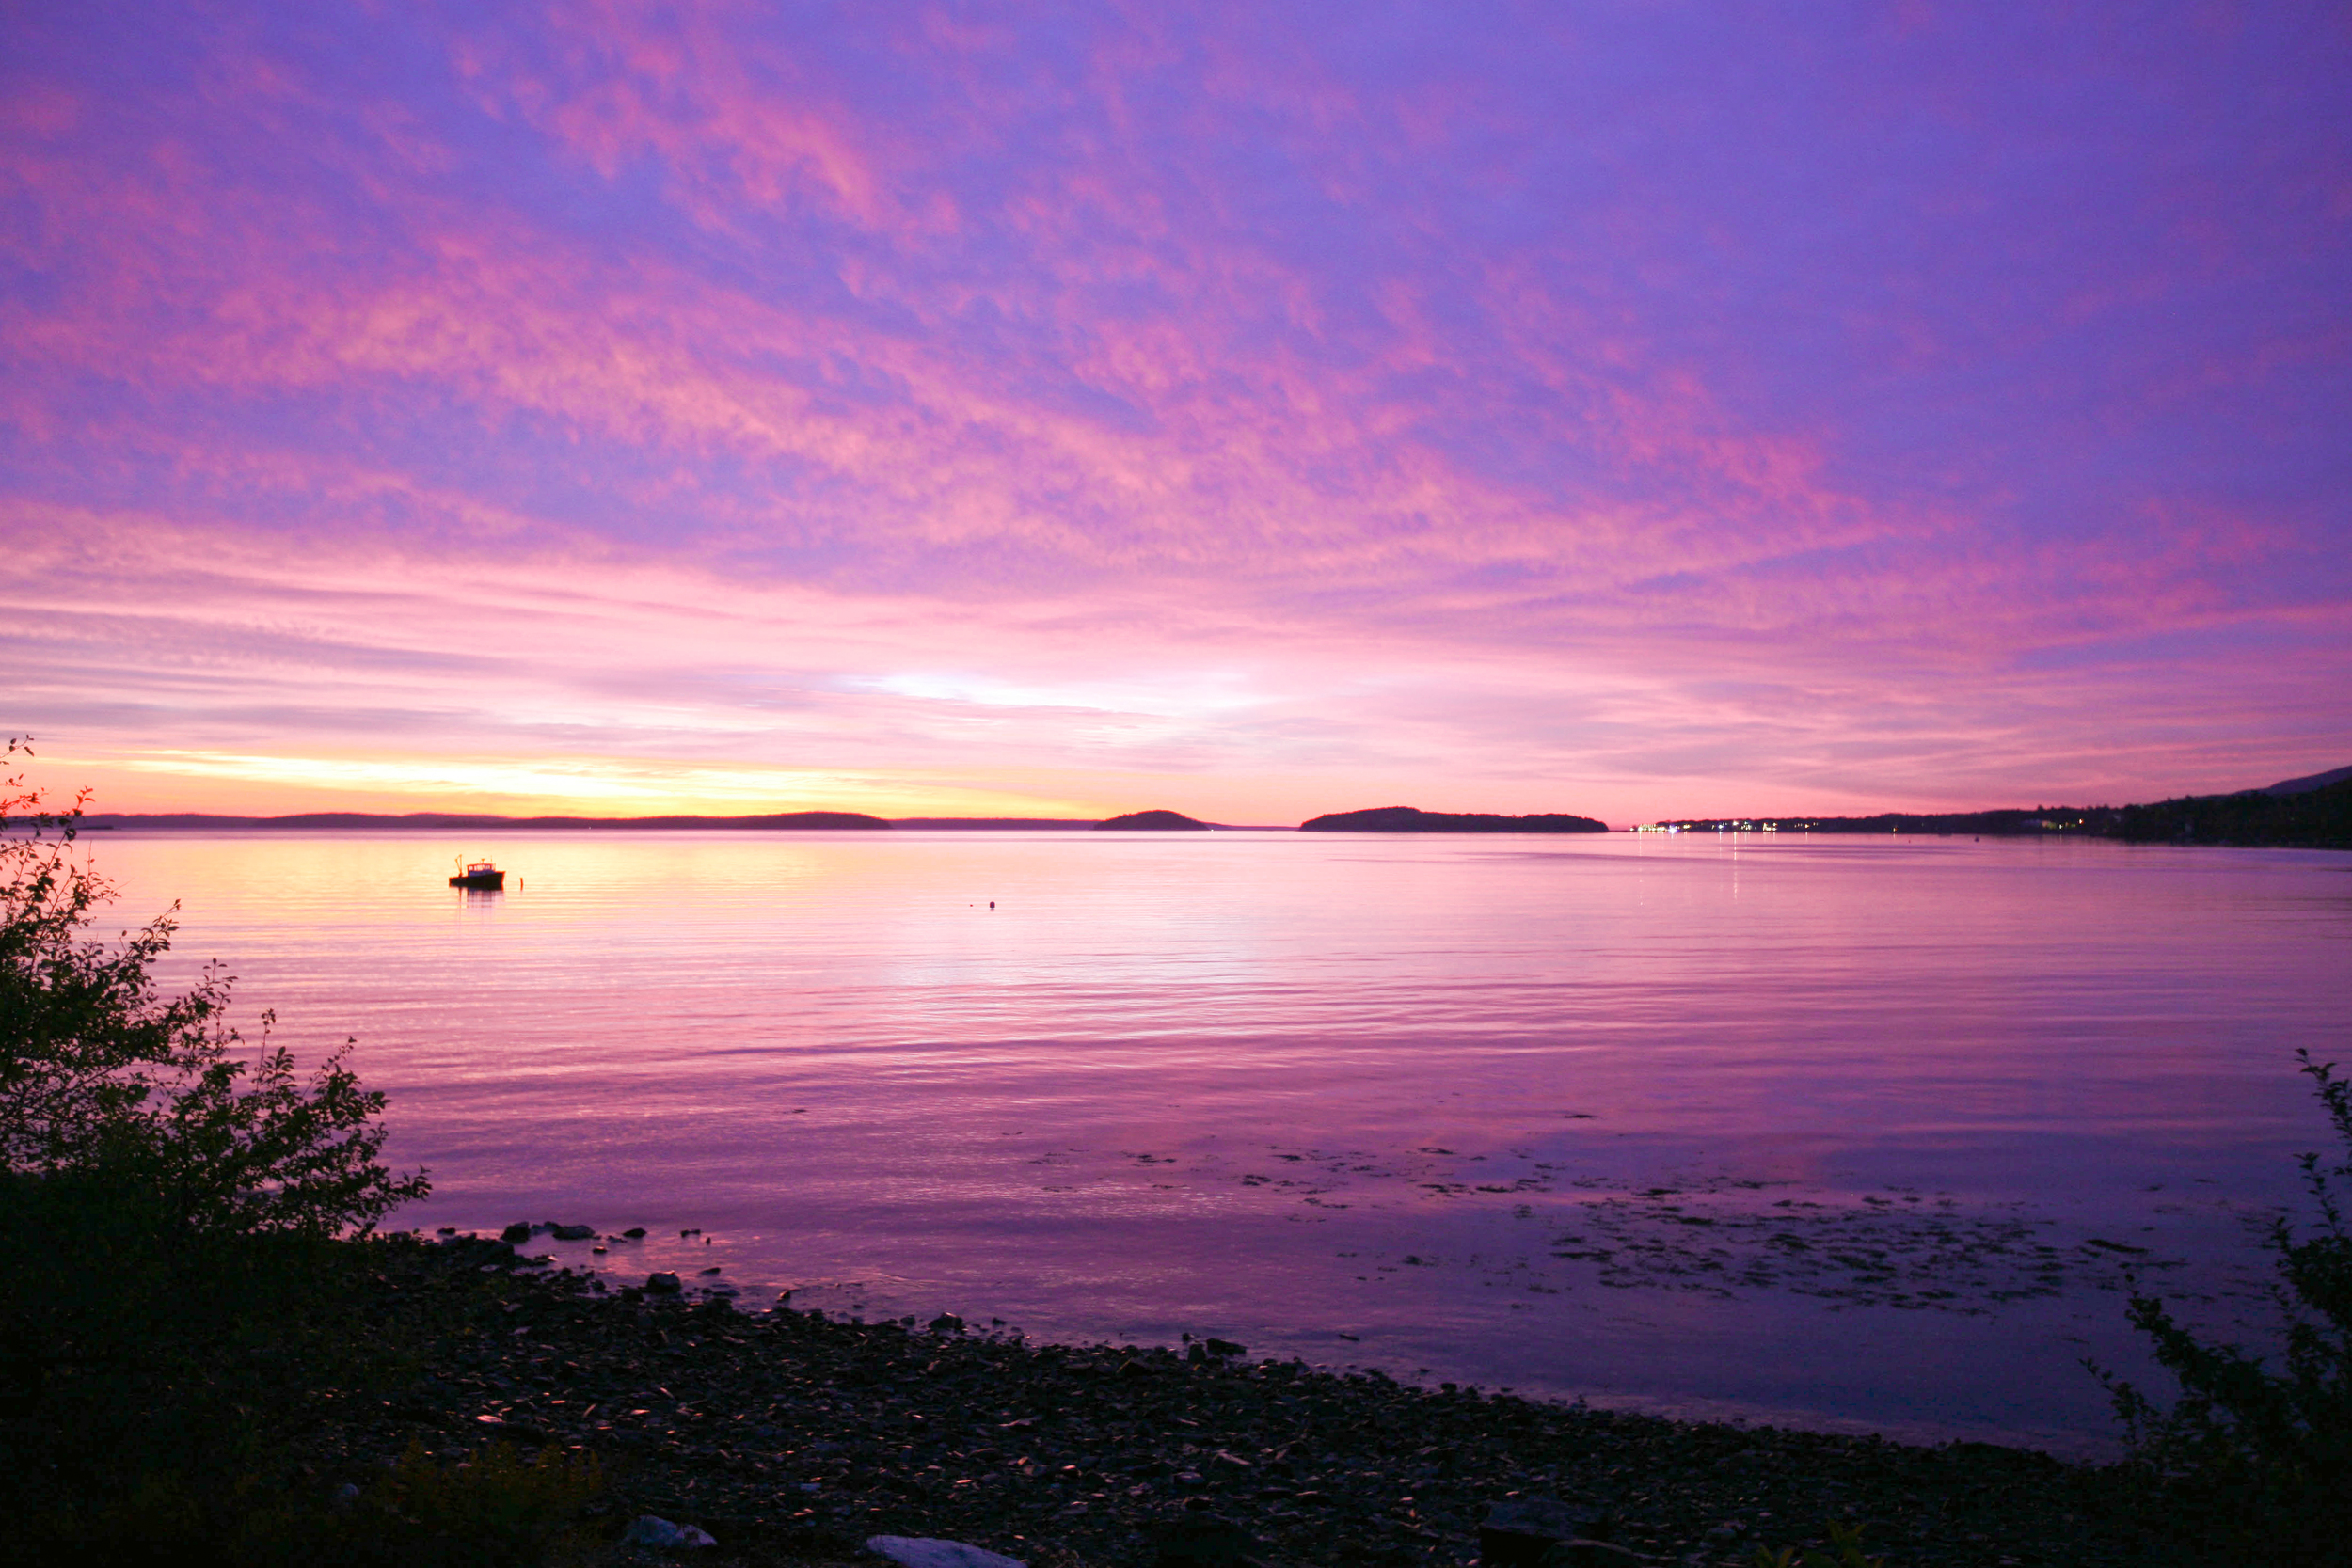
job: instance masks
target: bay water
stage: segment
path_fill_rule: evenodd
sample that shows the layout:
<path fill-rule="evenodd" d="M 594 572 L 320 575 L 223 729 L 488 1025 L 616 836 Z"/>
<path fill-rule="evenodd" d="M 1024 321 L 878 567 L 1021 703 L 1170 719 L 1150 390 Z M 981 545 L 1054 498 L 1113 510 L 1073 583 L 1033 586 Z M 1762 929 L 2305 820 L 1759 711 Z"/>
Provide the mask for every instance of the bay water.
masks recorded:
<path fill-rule="evenodd" d="M 82 844 L 129 927 L 180 904 L 167 985 L 215 958 L 233 975 L 246 1034 L 262 1007 L 306 1064 L 352 1036 L 362 1079 L 391 1093 L 389 1158 L 430 1169 L 437 1192 L 394 1224 L 491 1231 L 517 1218 L 648 1229 L 644 1241 L 533 1245 L 620 1285 L 675 1269 L 694 1289 L 873 1319 L 941 1313 L 1042 1339 L 1164 1343 L 1215 1334 L 1263 1354 L 1680 1416 L 2105 1451 L 2114 1428 L 2084 1357 L 2146 1376 L 2123 1307 L 2134 1280 L 2216 1331 L 2255 1342 L 2267 1322 L 2257 1228 L 2299 1192 L 2293 1158 L 2327 1135 L 2293 1052 L 2343 1053 L 2352 996 L 2352 855 L 2038 840 L 1621 834 L 1560 837 L 901 832 L 90 833 Z M 492 855 L 510 874 L 499 895 L 446 887 L 453 856 Z"/>

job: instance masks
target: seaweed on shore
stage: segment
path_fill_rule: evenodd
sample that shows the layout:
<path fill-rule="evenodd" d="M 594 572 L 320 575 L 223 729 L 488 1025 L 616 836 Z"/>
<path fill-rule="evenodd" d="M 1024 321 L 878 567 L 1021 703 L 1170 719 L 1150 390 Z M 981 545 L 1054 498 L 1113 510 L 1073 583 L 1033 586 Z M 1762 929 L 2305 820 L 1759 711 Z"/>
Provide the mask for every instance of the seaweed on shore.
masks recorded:
<path fill-rule="evenodd" d="M 2129 1290 L 2131 1277 L 2182 1266 L 2142 1245 L 2094 1235 L 2073 1241 L 2055 1234 L 2055 1223 L 2014 1211 L 1965 1212 L 1950 1199 L 1866 1196 L 1854 1204 L 1786 1197 L 1760 1204 L 1743 1194 L 1727 1202 L 1703 1190 L 1654 1189 L 1608 1195 L 1585 1200 L 1581 1216 L 1553 1237 L 1552 1258 L 1590 1263 L 1597 1283 L 1618 1289 L 1647 1287 L 1701 1291 L 1728 1299 L 1742 1291 L 1778 1291 L 1830 1300 L 1834 1308 L 1867 1306 L 1983 1316 L 2010 1302 L 2061 1296 L 2073 1283 L 2118 1293 Z"/>
<path fill-rule="evenodd" d="M 2012 1200 L 1990 1205 L 1906 1189 L 1857 1194 L 1719 1173 L 1683 1175 L 1651 1187 L 1597 1174 L 1580 1175 L 1519 1149 L 1481 1154 L 1425 1145 L 1405 1151 L 1270 1149 L 1271 1160 L 1238 1172 L 1240 1187 L 1335 1212 L 1356 1206 L 1395 1209 L 1408 1196 L 1426 1205 L 1485 1207 L 1542 1227 L 1545 1238 L 1479 1265 L 1495 1277 L 1549 1295 L 1586 1287 L 1692 1292 L 1732 1302 L 1777 1292 L 1820 1299 L 1833 1310 L 1874 1306 L 1983 1317 L 2014 1303 L 2057 1298 L 2085 1290 L 2122 1296 L 2141 1281 L 2185 1268 L 2153 1237 L 2125 1241 Z M 2262 1288 L 2241 1269 L 2223 1278 L 2207 1268 L 2184 1299 L 2260 1296 Z M 1445 1250 L 1417 1245 L 1408 1260 L 1425 1265 Z"/>

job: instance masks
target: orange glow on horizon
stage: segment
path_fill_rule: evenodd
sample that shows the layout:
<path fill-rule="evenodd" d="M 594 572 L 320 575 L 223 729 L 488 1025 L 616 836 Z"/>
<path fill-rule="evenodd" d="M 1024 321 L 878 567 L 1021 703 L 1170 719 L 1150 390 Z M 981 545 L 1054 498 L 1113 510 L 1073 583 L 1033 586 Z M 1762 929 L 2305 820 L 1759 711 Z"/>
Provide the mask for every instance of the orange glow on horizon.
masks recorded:
<path fill-rule="evenodd" d="M 419 812 L 614 817 L 668 815 L 732 816 L 817 810 L 855 811 L 882 816 L 1023 816 L 1096 819 L 1126 809 L 1042 788 L 1034 794 L 916 774 L 847 772 L 740 765 L 581 756 L 529 758 L 278 755 L 187 751 L 87 758 L 45 750 L 29 772 L 54 803 L 87 787 L 93 813 L 271 816 L 332 810 L 393 815 Z"/>

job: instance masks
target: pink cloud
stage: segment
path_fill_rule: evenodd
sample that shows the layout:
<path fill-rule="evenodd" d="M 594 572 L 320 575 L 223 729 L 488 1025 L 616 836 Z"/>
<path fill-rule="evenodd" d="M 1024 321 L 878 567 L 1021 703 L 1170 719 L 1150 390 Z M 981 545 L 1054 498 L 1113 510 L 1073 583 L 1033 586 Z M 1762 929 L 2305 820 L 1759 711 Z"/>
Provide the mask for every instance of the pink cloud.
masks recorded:
<path fill-rule="evenodd" d="M 766 780 L 781 807 L 896 800 L 901 813 L 960 809 L 1089 815 L 1156 798 L 1232 819 L 1295 819 L 1341 802 L 1412 797 L 1437 806 L 1590 810 L 1622 821 L 1679 811 L 1739 810 L 1722 793 L 1762 788 L 1785 811 L 1861 805 L 1848 778 L 1861 768 L 1900 802 L 1948 800 L 1955 790 L 2073 784 L 2110 795 L 2116 767 L 2195 775 L 2246 695 L 2247 665 L 2207 673 L 2162 716 L 2053 750 L 2049 723 L 2097 697 L 2103 673 L 2058 671 L 1988 686 L 1965 705 L 1943 691 L 1910 698 L 1867 668 L 1740 657 L 1730 642 L 1640 669 L 1601 650 L 1567 660 L 1250 624 L 1169 600 L 962 607 L 738 585 L 639 562 L 413 558 L 388 551 L 243 546 L 211 529 L 87 516 L 16 520 L 51 542 L 2 583 L 27 725 L 50 736 L 60 766 L 87 765 L 117 810 L 235 796 L 289 809 L 336 802 L 394 806 L 433 777 L 477 805 L 508 809 L 744 809 Z M 568 770 L 572 796 L 516 796 L 517 779 L 551 791 Z M 853 799 L 790 793 L 829 786 Z"/>

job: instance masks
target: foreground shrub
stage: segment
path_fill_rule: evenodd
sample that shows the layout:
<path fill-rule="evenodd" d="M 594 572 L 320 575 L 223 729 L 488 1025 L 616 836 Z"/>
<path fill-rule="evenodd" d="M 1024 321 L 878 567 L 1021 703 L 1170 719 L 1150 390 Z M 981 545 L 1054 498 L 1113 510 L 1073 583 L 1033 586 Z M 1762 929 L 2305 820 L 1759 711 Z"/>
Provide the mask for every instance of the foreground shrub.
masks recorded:
<path fill-rule="evenodd" d="M 397 1360 L 396 1349 L 358 1330 L 368 1250 L 346 1243 L 429 1188 L 422 1173 L 396 1177 L 381 1161 L 383 1094 L 362 1089 L 340 1051 L 306 1081 L 265 1036 L 253 1056 L 226 1019 L 231 981 L 213 968 L 185 995 L 163 995 L 151 974 L 175 928 L 169 913 L 111 945 L 89 933 L 112 890 L 72 853 L 82 804 L 54 813 L 16 777 L 0 785 L 0 1497 L 19 1560 L 55 1553 L 88 1560 L 199 1560 L 224 1547 L 287 1465 L 288 1439 L 307 1423 L 309 1395 L 326 1380 L 365 1381 Z"/>
<path fill-rule="evenodd" d="M 232 981 L 212 967 L 185 995 L 161 995 L 151 974 L 177 926 L 168 912 L 114 947 L 89 937 L 87 929 L 113 889 L 72 856 L 83 801 L 61 813 L 41 810 L 40 797 L 13 777 L 0 786 L 0 1172 L 99 1180 L 149 1206 L 161 1231 L 190 1244 L 275 1232 L 322 1236 L 367 1230 L 391 1210 L 430 1191 L 422 1173 L 396 1179 L 381 1162 L 383 1093 L 362 1089 L 347 1065 L 348 1041 L 304 1085 L 288 1052 L 267 1046 L 268 1013 L 257 1061 L 240 1060 L 241 1036 L 225 1022 Z"/>
<path fill-rule="evenodd" d="M 2185 1529 L 2217 1545 L 2269 1554 L 2267 1560 L 2318 1564 L 2352 1562 L 2352 1243 L 2335 1184 L 2352 1177 L 2352 1084 L 2300 1051 L 2296 1053 L 2345 1153 L 2337 1164 L 2308 1153 L 2299 1161 L 2317 1216 L 2301 1230 L 2285 1215 L 2274 1220 L 2266 1244 L 2276 1262 L 2272 1291 L 2282 1318 L 2283 1352 L 2278 1370 L 2236 1345 L 2207 1343 L 2177 1320 L 2160 1298 L 2134 1293 L 2129 1314 L 2181 1389 L 2169 1410 L 2094 1365 L 2127 1429 L 2132 1470 L 2165 1500 Z"/>

